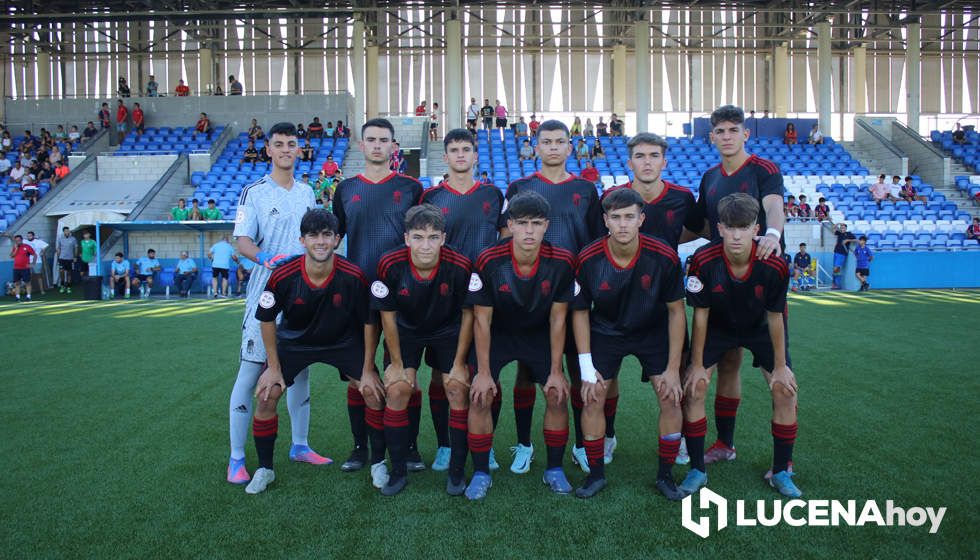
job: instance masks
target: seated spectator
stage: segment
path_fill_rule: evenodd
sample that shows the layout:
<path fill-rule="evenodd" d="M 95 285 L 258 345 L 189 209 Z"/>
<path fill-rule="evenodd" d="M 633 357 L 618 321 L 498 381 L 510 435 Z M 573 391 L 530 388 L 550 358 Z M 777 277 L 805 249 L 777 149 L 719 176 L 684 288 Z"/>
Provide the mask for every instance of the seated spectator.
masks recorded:
<path fill-rule="evenodd" d="M 345 126 L 343 122 L 338 120 L 334 129 L 334 138 L 348 138 L 350 135 L 350 130 Z"/>
<path fill-rule="evenodd" d="M 127 98 L 131 96 L 131 90 L 125 77 L 119 77 L 118 80 L 117 92 L 120 97 Z"/>
<path fill-rule="evenodd" d="M 63 159 L 63 155 L 57 145 L 56 145 L 51 148 L 46 161 L 52 164 L 60 163 Z"/>
<path fill-rule="evenodd" d="M 216 85 L 214 91 L 212 95 L 215 96 L 224 96 L 224 93 L 220 85 Z"/>
<path fill-rule="evenodd" d="M 203 213 L 199 206 L 199 202 L 196 198 L 192 200 L 192 206 L 188 214 L 188 220 L 195 221 L 204 221 Z"/>
<path fill-rule="evenodd" d="M 10 183 L 15 184 L 20 183 L 27 170 L 23 167 L 22 162 L 18 160 L 14 164 L 12 168 L 9 173 L 9 179 Z"/>
<path fill-rule="evenodd" d="M 486 171 L 484 171 L 480 173 L 480 175 L 479 180 L 481 184 L 493 184 L 491 180 L 489 179 L 488 174 Z"/>
<path fill-rule="evenodd" d="M 181 251 L 180 258 L 175 268 L 175 283 L 180 297 L 187 298 L 197 276 L 198 269 L 195 261 L 190 259 L 187 251 Z"/>
<path fill-rule="evenodd" d="M 314 153 L 314 149 L 312 145 L 311 146 L 310 141 L 307 137 L 304 141 L 304 145 L 300 148 L 301 161 L 308 162 L 312 162 L 315 156 Z"/>
<path fill-rule="evenodd" d="M 868 291 L 870 288 L 868 281 L 870 274 L 870 263 L 873 259 L 873 255 L 870 249 L 866 246 L 867 238 L 865 235 L 861 235 L 858 240 L 858 246 L 854 249 L 854 253 L 856 261 L 855 276 L 861 283 L 860 291 Z"/>
<path fill-rule="evenodd" d="M 207 202 L 207 207 L 202 211 L 202 215 L 205 220 L 209 221 L 222 220 L 223 216 L 221 210 L 216 207 L 216 201 L 213 199 L 209 199 Z"/>
<path fill-rule="evenodd" d="M 962 130 L 960 123 L 956 123 L 956 127 L 952 134 L 952 139 L 954 143 L 961 144 L 966 144 L 967 142 L 965 131 Z"/>
<path fill-rule="evenodd" d="M 529 131 L 530 136 L 536 136 L 540 123 L 536 118 L 536 114 L 532 114 L 530 122 L 528 123 Z"/>
<path fill-rule="evenodd" d="M 596 135 L 599 137 L 604 137 L 608 136 L 608 125 L 603 121 L 603 117 L 600 116 L 595 128 L 596 128 Z"/>
<path fill-rule="evenodd" d="M 303 123 L 297 123 L 297 139 L 308 139 L 308 132 L 304 127 Z"/>
<path fill-rule="evenodd" d="M 322 166 L 321 170 L 325 175 L 327 177 L 333 177 L 337 174 L 339 170 L 339 166 L 334 160 L 332 155 L 328 155 L 326 160 Z"/>
<path fill-rule="evenodd" d="M 185 97 L 190 95 L 190 88 L 184 83 L 183 79 L 178 80 L 178 84 L 175 89 L 175 95 L 179 97 Z"/>
<path fill-rule="evenodd" d="M 786 128 L 784 134 L 784 144 L 788 145 L 792 145 L 797 144 L 797 134 L 794 123 L 789 122 L 791 123 L 787 123 Z"/>
<path fill-rule="evenodd" d="M 577 144 L 575 150 L 575 158 L 582 160 L 582 159 L 589 160 L 591 157 L 591 152 L 588 146 L 584 140 L 580 139 Z"/>
<path fill-rule="evenodd" d="M 609 125 L 610 136 L 622 136 L 624 129 L 624 125 L 623 121 L 619 118 L 617 114 L 613 113 Z"/>
<path fill-rule="evenodd" d="M 54 170 L 51 165 L 50 161 L 44 161 L 42 164 L 40 169 L 36 176 L 36 179 L 38 183 L 46 181 L 50 183 L 54 176 Z"/>
<path fill-rule="evenodd" d="M 52 187 L 53 187 L 59 184 L 63 181 L 65 177 L 69 174 L 70 170 L 66 162 L 62 161 L 55 165 L 54 172 L 54 176 L 51 182 Z"/>
<path fill-rule="evenodd" d="M 905 176 L 905 185 L 902 187 L 900 197 L 908 202 L 917 201 L 927 202 L 927 197 L 917 194 L 917 190 L 913 184 L 913 178 L 910 176 Z"/>
<path fill-rule="evenodd" d="M 515 129 L 515 136 L 524 138 L 528 137 L 529 131 L 527 124 L 523 116 L 519 117 L 519 121 L 514 125 Z"/>
<path fill-rule="evenodd" d="M 122 252 L 117 252 L 110 266 L 110 286 L 116 297 L 124 297 L 129 300 L 130 294 L 130 262 L 125 260 Z"/>
<path fill-rule="evenodd" d="M 52 135 L 56 143 L 57 142 L 66 142 L 68 138 L 65 130 L 63 125 L 58 125 L 56 131 Z"/>
<path fill-rule="evenodd" d="M 808 218 L 813 217 L 813 212 L 811 206 L 807 202 L 806 195 L 801 194 L 799 198 L 798 211 L 798 215 L 802 218 Z"/>
<path fill-rule="evenodd" d="M 329 121 L 326 126 L 324 130 L 324 137 L 329 138 L 334 138 L 335 128 L 332 121 Z"/>
<path fill-rule="evenodd" d="M 248 135 L 249 139 L 254 141 L 265 138 L 264 132 L 261 126 L 258 125 L 257 120 L 253 117 L 250 127 L 248 131 Z"/>
<path fill-rule="evenodd" d="M 594 146 L 592 150 L 592 157 L 595 161 L 595 159 L 605 159 L 605 154 L 600 140 L 597 138 L 595 142 Z"/>
<path fill-rule="evenodd" d="M 136 278 L 132 278 L 132 288 L 138 288 L 140 293 L 141 298 L 149 297 L 153 284 L 153 277 L 155 273 L 160 271 L 161 267 L 159 260 L 156 259 L 156 253 L 154 249 L 148 249 L 147 255 L 137 260 L 136 267 Z"/>
<path fill-rule="evenodd" d="M 86 128 L 83 131 L 82 136 L 87 140 L 93 137 L 98 133 L 98 129 L 95 126 L 93 121 L 88 121 Z"/>
<path fill-rule="evenodd" d="M 236 273 L 237 285 L 236 296 L 241 297 L 244 291 L 246 292 L 247 285 L 256 262 L 236 254 L 232 258 L 238 265 Z"/>
<path fill-rule="evenodd" d="M 806 243 L 800 243 L 799 247 L 799 251 L 796 255 L 793 260 L 791 269 L 793 273 L 792 280 L 792 291 L 796 292 L 799 288 L 805 291 L 810 288 L 809 283 L 805 281 L 809 276 L 809 272 L 812 262 L 811 256 L 807 252 L 807 248 Z"/>
<path fill-rule="evenodd" d="M 980 245 L 980 217 L 974 217 L 971 225 L 967 227 L 966 234 L 966 240 L 976 240 Z"/>
<path fill-rule="evenodd" d="M 158 97 L 158 92 L 159 86 L 156 80 L 154 75 L 149 75 L 149 80 L 146 86 L 146 95 L 149 97 Z"/>
<path fill-rule="evenodd" d="M 189 219 L 190 211 L 186 206 L 186 200 L 183 198 L 179 198 L 177 202 L 177 206 L 173 207 L 170 212 L 170 218 L 175 221 L 185 221 Z"/>
<path fill-rule="evenodd" d="M 0 151 L 0 176 L 8 175 L 12 167 L 11 163 L 7 157 L 6 151 Z"/>
<path fill-rule="evenodd" d="M 332 187 L 334 183 L 332 175 L 328 175 L 326 171 L 322 168 L 317 179 L 314 183 L 313 188 L 316 200 L 320 201 L 325 207 L 330 205 L 328 204 L 332 199 Z"/>
<path fill-rule="evenodd" d="M 213 132 L 213 128 L 208 117 L 206 113 L 202 112 L 199 117 L 195 126 L 195 134 L 200 133 L 206 134 L 207 139 L 210 140 Z"/>
<path fill-rule="evenodd" d="M 786 202 L 784 206 L 784 213 L 786 218 L 794 218 L 799 217 L 799 208 L 797 205 L 796 200 L 794 195 L 789 195 Z"/>
<path fill-rule="evenodd" d="M 11 135 L 9 130 L 4 130 L 2 136 L 0 139 L 0 146 L 4 151 L 8 151 L 13 148 L 13 144 Z"/>
<path fill-rule="evenodd" d="M 897 201 L 901 199 L 902 186 L 901 183 L 901 177 L 895 174 L 892 178 L 892 182 L 889 186 L 889 194 L 892 199 Z"/>
<path fill-rule="evenodd" d="M 22 192 L 22 199 L 30 201 L 30 206 L 33 206 L 38 200 L 39 191 L 36 176 L 30 172 L 26 172 L 21 179 L 21 183 L 20 187 Z"/>
<path fill-rule="evenodd" d="M 594 127 L 591 118 L 587 118 L 585 125 L 582 132 L 583 136 L 590 137 L 595 136 L 594 131 Z"/>
<path fill-rule="evenodd" d="M 77 125 L 72 125 L 67 135 L 67 140 L 69 144 L 73 149 L 77 147 L 81 140 L 81 134 L 79 130 Z"/>
<path fill-rule="evenodd" d="M 535 154 L 534 149 L 531 145 L 529 139 L 524 139 L 519 152 L 519 158 L 521 161 L 530 160 L 535 160 Z"/>
<path fill-rule="evenodd" d="M 878 182 L 870 186 L 869 191 L 874 202 L 876 202 L 878 208 L 881 209 L 881 203 L 886 200 L 893 200 L 889 186 L 885 181 L 885 175 L 881 173 L 878 177 Z"/>
<path fill-rule="evenodd" d="M 246 163 L 250 163 L 254 165 L 259 159 L 259 151 L 256 149 L 254 140 L 250 139 L 248 145 L 245 150 L 241 162 L 242 164 Z"/>
<path fill-rule="evenodd" d="M 212 292 L 214 298 L 225 297 L 229 295 L 228 289 L 230 264 L 235 251 L 233 247 L 228 240 L 228 235 L 223 235 L 220 240 L 211 247 L 208 253 L 208 257 L 212 260 Z M 218 280 L 221 279 L 221 290 L 218 289 Z"/>
<path fill-rule="evenodd" d="M 808 143 L 812 145 L 823 144 L 824 142 L 824 137 L 816 122 L 809 133 L 808 138 Z"/>
<path fill-rule="evenodd" d="M 266 145 L 263 145 L 259 152 L 259 161 L 264 163 L 271 162 L 271 157 L 268 152 Z"/>
<path fill-rule="evenodd" d="M 38 139 L 33 136 L 30 130 L 25 130 L 25 133 L 21 143 L 20 147 L 22 151 L 29 152 L 33 150 L 38 147 L 39 143 Z"/>
<path fill-rule="evenodd" d="M 585 179 L 594 184 L 598 184 L 600 176 L 598 171 L 593 165 L 591 161 L 587 160 L 585 163 L 585 168 L 582 169 L 580 176 Z"/>
<path fill-rule="evenodd" d="M 312 122 L 308 125 L 307 130 L 307 134 L 309 138 L 323 138 L 324 134 L 324 125 L 320 122 L 319 117 L 314 117 Z"/>
<path fill-rule="evenodd" d="M 574 137 L 582 135 L 582 124 L 581 120 L 579 116 L 575 116 L 572 126 L 570 128 L 570 135 Z"/>

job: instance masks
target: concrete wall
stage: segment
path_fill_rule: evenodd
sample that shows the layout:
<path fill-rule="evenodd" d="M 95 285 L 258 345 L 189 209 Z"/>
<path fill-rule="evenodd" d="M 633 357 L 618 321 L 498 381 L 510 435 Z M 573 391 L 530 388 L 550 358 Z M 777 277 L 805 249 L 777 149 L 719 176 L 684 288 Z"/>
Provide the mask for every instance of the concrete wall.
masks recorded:
<path fill-rule="evenodd" d="M 922 139 L 918 134 L 896 121 L 892 123 L 892 142 L 909 155 L 911 172 L 921 177 L 925 182 L 935 186 L 944 186 L 952 184 L 951 159 L 947 156 Z"/>
<path fill-rule="evenodd" d="M 151 156 L 139 155 L 137 156 L 98 156 L 97 173 L 98 179 L 104 181 L 143 181 L 156 182 L 178 157 L 177 155 L 157 155 Z M 186 174 L 183 180 L 187 180 Z"/>
<path fill-rule="evenodd" d="M 188 172 L 188 165 L 187 160 L 183 160 L 177 170 L 167 179 L 165 183 L 141 211 L 140 209 L 128 218 L 132 220 L 154 220 L 169 219 L 169 210 L 176 205 L 176 201 L 187 182 Z"/>
<path fill-rule="evenodd" d="M 883 167 L 879 170 L 870 170 L 875 175 L 882 173 L 889 175 L 899 174 L 903 176 L 908 175 L 909 163 L 909 156 L 890 141 L 891 134 L 886 135 L 881 133 L 882 119 L 867 119 L 859 116 L 854 125 L 855 142 L 867 155 Z M 895 119 L 888 119 L 888 130 Z M 871 130 L 861 127 L 862 123 L 868 126 Z M 871 121 L 879 121 L 876 125 Z"/>
<path fill-rule="evenodd" d="M 195 232 L 133 232 L 129 234 L 129 260 L 134 260 L 144 255 L 149 248 L 155 249 L 158 259 L 178 259 L 181 251 L 186 250 L 191 258 L 197 259 L 200 254 L 200 234 Z M 221 232 L 204 232 L 204 248 L 205 252 L 221 238 Z M 108 254 L 123 250 L 123 244 L 121 240 Z M 234 225 L 229 222 L 227 233 L 230 237 Z M 234 239 L 229 237 L 230 242 L 234 243 Z"/>
<path fill-rule="evenodd" d="M 892 136 L 892 123 L 896 121 L 896 118 L 890 117 L 859 116 L 855 119 L 864 122 L 876 130 L 888 140 L 891 140 Z"/>

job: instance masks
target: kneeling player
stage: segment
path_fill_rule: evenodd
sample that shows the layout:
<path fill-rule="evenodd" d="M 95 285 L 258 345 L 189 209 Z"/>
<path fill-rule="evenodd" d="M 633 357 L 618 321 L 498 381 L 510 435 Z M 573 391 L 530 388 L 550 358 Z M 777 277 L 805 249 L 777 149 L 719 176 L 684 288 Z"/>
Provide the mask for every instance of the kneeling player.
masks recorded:
<path fill-rule="evenodd" d="M 251 494 L 262 492 L 275 478 L 273 467 L 273 451 L 278 428 L 277 403 L 287 387 L 292 385 L 295 377 L 313 363 L 324 363 L 337 368 L 342 377 L 359 386 L 370 409 L 380 414 L 383 389 L 373 367 L 373 356 L 365 356 L 365 324 L 368 319 L 367 279 L 356 266 L 334 253 L 338 241 L 336 217 L 325 209 L 311 209 L 303 217 L 300 227 L 304 255 L 290 259 L 273 271 L 259 300 L 255 316 L 261 323 L 261 332 L 267 355 L 268 367 L 258 380 L 256 391 L 258 402 L 253 421 L 253 433 L 260 465 L 245 491 Z M 281 312 L 283 316 L 277 328 L 276 319 Z M 381 438 L 382 434 L 372 433 L 372 439 Z"/>
<path fill-rule="evenodd" d="M 582 384 L 584 446 L 591 471 L 575 495 L 584 498 L 592 497 L 606 485 L 604 448 L 606 429 L 605 404 L 609 382 L 617 378 L 623 358 L 631 354 L 637 357 L 642 367 L 641 381 L 650 381 L 658 397 L 660 408 L 659 466 L 656 487 L 671 501 L 685 497 L 677 488 L 671 472 L 680 447 L 682 423 L 680 369 L 686 327 L 681 270 L 677 253 L 660 239 L 639 234 L 644 218 L 644 200 L 636 190 L 620 189 L 607 194 L 602 203 L 605 223 L 610 235 L 587 246 L 579 255 L 573 325 L 579 356 Z"/>
<path fill-rule="evenodd" d="M 691 470 L 679 488 L 689 495 L 708 483 L 704 463 L 705 398 L 712 371 L 726 351 L 736 348 L 746 348 L 753 353 L 755 364 L 761 367 L 772 396 L 773 407 L 772 430 L 774 449 L 770 484 L 782 494 L 791 497 L 799 497 L 802 493 L 792 481 L 791 459 L 797 431 L 797 384 L 787 359 L 784 316 L 789 275 L 785 261 L 774 253 L 762 261 L 755 258 L 759 203 L 743 192 L 725 196 L 719 203 L 719 232 L 722 239 L 704 246 L 695 252 L 686 287 L 689 304 L 694 308 L 691 357 L 691 364 L 686 376 L 684 410 L 684 434 L 690 455 Z"/>
<path fill-rule="evenodd" d="M 450 455 L 447 491 L 450 495 L 461 495 L 465 489 L 463 471 L 467 454 L 466 428 L 468 401 L 469 370 L 466 362 L 472 337 L 472 311 L 463 307 L 471 272 L 470 260 L 445 244 L 445 221 L 439 208 L 429 204 L 410 208 L 405 217 L 405 246 L 383 255 L 378 265 L 378 279 L 371 285 L 372 307 L 381 312 L 381 319 L 391 363 L 385 370 L 386 405 L 383 418 L 386 443 L 392 466 L 389 481 L 380 491 L 385 495 L 395 495 L 407 484 L 407 459 L 412 438 L 407 408 L 417 385 L 417 374 L 424 350 L 433 377 L 440 376 L 446 386 L 450 409 Z"/>
<path fill-rule="evenodd" d="M 549 226 L 549 204 L 540 194 L 530 191 L 514 195 L 509 202 L 507 225 L 513 235 L 486 249 L 478 258 L 469 286 L 473 309 L 477 372 L 471 385 L 468 441 L 474 464 L 474 474 L 465 492 L 470 500 L 483 499 L 491 485 L 489 458 L 493 437 L 491 409 L 500 372 L 505 365 L 515 360 L 529 369 L 532 380 L 542 386 L 547 403 L 544 421 L 544 432 L 548 461 L 543 481 L 556 493 L 567 495 L 572 489 L 561 466 L 568 437 L 568 408 L 569 384 L 562 369 L 568 307 L 573 298 L 574 256 L 569 252 L 542 241 Z"/>

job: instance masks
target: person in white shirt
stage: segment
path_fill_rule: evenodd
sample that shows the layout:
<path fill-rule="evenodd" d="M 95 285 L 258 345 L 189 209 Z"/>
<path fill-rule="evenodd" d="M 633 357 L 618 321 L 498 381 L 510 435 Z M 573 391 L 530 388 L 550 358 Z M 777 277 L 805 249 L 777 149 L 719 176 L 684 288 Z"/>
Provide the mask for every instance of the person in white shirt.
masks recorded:
<path fill-rule="evenodd" d="M 809 133 L 808 142 L 810 144 L 824 144 L 824 139 L 823 135 L 819 129 L 819 125 L 815 123 Z"/>
<path fill-rule="evenodd" d="M 44 254 L 49 245 L 48 243 L 41 239 L 36 237 L 32 230 L 27 233 L 27 238 L 24 242 L 35 250 L 36 258 L 32 267 L 32 281 L 36 279 L 38 283 L 41 295 L 45 295 L 45 289 L 47 278 L 46 272 L 44 266 Z"/>
<path fill-rule="evenodd" d="M 477 125 L 477 121 L 479 116 L 480 108 L 477 103 L 475 97 L 471 97 L 471 103 L 467 110 L 466 119 L 467 123 L 467 127 L 475 130 Z"/>

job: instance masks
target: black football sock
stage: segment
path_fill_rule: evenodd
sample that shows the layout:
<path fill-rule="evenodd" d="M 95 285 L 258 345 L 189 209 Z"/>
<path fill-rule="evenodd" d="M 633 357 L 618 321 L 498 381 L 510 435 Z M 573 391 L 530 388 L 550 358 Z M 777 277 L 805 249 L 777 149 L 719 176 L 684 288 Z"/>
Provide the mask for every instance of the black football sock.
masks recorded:
<path fill-rule="evenodd" d="M 263 468 L 273 469 L 273 462 L 274 448 L 278 430 L 278 415 L 264 421 L 253 416 L 253 435 L 259 460 L 259 466 Z"/>
<path fill-rule="evenodd" d="M 706 418 L 700 418 L 702 419 L 692 422 L 685 421 L 683 425 L 683 433 L 690 459 L 690 467 L 702 472 L 706 472 L 704 460 L 704 447 L 707 424 Z"/>
<path fill-rule="evenodd" d="M 408 450 L 409 420 L 407 410 L 393 410 L 386 407 L 383 412 L 383 418 L 385 441 L 391 460 L 391 476 L 397 478 L 407 476 L 406 457 Z"/>

